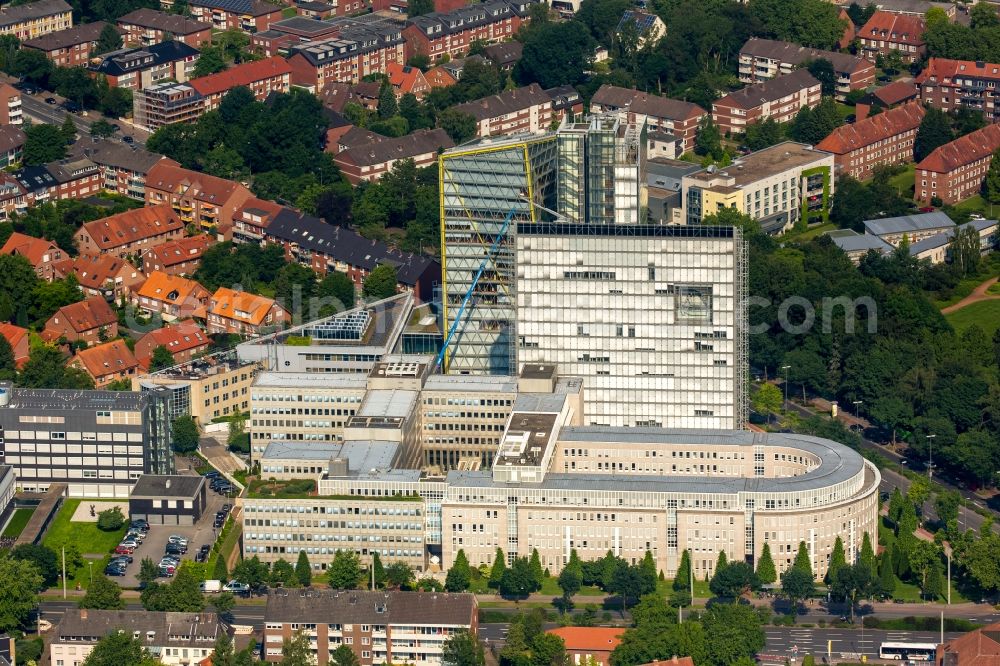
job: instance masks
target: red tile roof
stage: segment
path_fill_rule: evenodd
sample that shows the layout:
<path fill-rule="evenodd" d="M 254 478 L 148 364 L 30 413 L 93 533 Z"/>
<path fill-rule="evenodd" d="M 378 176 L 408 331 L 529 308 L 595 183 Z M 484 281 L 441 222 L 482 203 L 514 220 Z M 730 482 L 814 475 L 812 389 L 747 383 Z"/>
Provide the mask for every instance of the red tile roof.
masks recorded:
<path fill-rule="evenodd" d="M 839 11 L 838 18 L 845 22 L 845 29 L 843 34 L 836 46 L 840 49 L 847 49 L 856 36 L 856 32 L 854 24 L 846 10 L 842 6 Z"/>
<path fill-rule="evenodd" d="M 398 89 L 400 94 L 412 93 L 415 87 L 426 88 L 428 84 L 421 70 L 418 68 L 405 65 L 399 63 L 391 62 L 386 65 L 385 74 L 389 76 L 390 83 L 393 87 Z M 418 86 L 421 82 L 423 86 Z"/>
<path fill-rule="evenodd" d="M 194 321 L 184 321 L 151 331 L 137 340 L 135 349 L 137 357 L 143 367 L 148 367 L 154 349 L 160 346 L 165 347 L 172 355 L 209 346 L 210 340 L 205 332 Z"/>
<path fill-rule="evenodd" d="M 996 666 L 1000 661 L 1000 623 L 994 623 L 963 635 L 947 642 L 940 646 L 938 655 L 943 657 L 943 663 L 955 666 Z"/>
<path fill-rule="evenodd" d="M 126 267 L 137 273 L 137 269 L 123 259 L 112 255 L 80 255 L 74 258 L 57 262 L 53 267 L 56 272 L 64 277 L 70 274 L 74 274 L 81 287 L 97 290 L 104 288 L 107 283 L 113 281 L 116 276 Z"/>
<path fill-rule="evenodd" d="M 117 316 L 102 296 L 94 296 L 85 300 L 59 308 L 50 320 L 61 318 L 79 334 L 92 329 L 110 325 L 117 322 Z"/>
<path fill-rule="evenodd" d="M 172 164 L 160 162 L 151 169 L 147 175 L 146 184 L 147 190 L 151 189 L 168 191 L 174 194 L 189 196 L 200 201 L 215 205 L 224 205 L 232 194 L 243 186 L 240 183 L 191 170 Z"/>
<path fill-rule="evenodd" d="M 909 15 L 903 15 L 882 11 L 876 11 L 865 25 L 858 30 L 858 38 L 875 39 L 900 44 L 919 46 L 925 43 L 923 39 L 924 23 L 921 18 Z"/>
<path fill-rule="evenodd" d="M 961 60 L 956 60 L 931 57 L 925 68 L 915 79 L 917 84 L 922 84 L 926 81 L 939 83 L 950 82 L 957 76 L 966 76 L 979 79 L 1000 81 L 1000 64 Z"/>
<path fill-rule="evenodd" d="M 188 303 L 189 299 L 201 300 L 207 297 L 208 293 L 198 282 L 179 276 L 171 275 L 161 271 L 153 271 L 142 285 L 133 291 L 138 298 L 146 298 L 152 301 L 161 302 L 180 307 Z"/>
<path fill-rule="evenodd" d="M 925 113 L 924 107 L 915 101 L 902 106 L 868 117 L 853 124 L 838 127 L 829 135 L 816 145 L 817 149 L 839 154 L 844 154 L 904 132 L 918 128 Z"/>
<path fill-rule="evenodd" d="M 897 81 L 872 91 L 872 95 L 876 97 L 881 103 L 887 106 L 892 106 L 916 97 L 918 93 L 917 87 L 910 81 Z"/>
<path fill-rule="evenodd" d="M 284 75 L 291 75 L 292 68 L 283 57 L 275 56 L 261 60 L 244 63 L 221 72 L 193 79 L 189 83 L 200 95 L 207 96 L 224 92 L 239 86 L 248 86 L 256 82 Z"/>
<path fill-rule="evenodd" d="M 58 251 L 58 247 L 51 241 L 32 237 L 15 231 L 0 250 L 0 255 L 14 255 L 23 256 L 33 267 L 41 263 L 45 254 L 51 251 Z"/>
<path fill-rule="evenodd" d="M 169 204 L 165 203 L 123 212 L 106 218 L 86 223 L 82 226 L 100 249 L 105 250 L 116 248 L 144 239 L 151 238 L 184 229 L 184 224 Z"/>
<path fill-rule="evenodd" d="M 625 628 L 583 627 L 574 627 L 568 626 L 549 630 L 545 633 L 556 635 L 563 639 L 567 651 L 585 651 L 589 652 L 612 651 L 620 644 L 620 637 L 625 632 Z"/>
<path fill-rule="evenodd" d="M 429 70 L 425 74 L 425 79 L 432 88 L 454 85 L 457 81 L 453 75 L 444 67 L 438 66 Z"/>
<path fill-rule="evenodd" d="M 148 251 L 146 260 L 164 267 L 171 266 L 194 260 L 198 260 L 207 248 L 214 243 L 214 239 L 206 234 L 169 241 L 155 246 Z"/>
<path fill-rule="evenodd" d="M 27 356 L 16 358 L 16 348 L 29 333 L 28 329 L 24 328 L 5 322 L 0 322 L 0 336 L 4 337 L 10 345 L 15 354 L 15 362 L 19 365 L 22 361 L 27 360 Z"/>
<path fill-rule="evenodd" d="M 209 309 L 210 313 L 222 318 L 257 326 L 263 323 L 270 310 L 275 304 L 274 300 L 266 297 L 221 287 L 212 296 Z"/>
<path fill-rule="evenodd" d="M 96 346 L 79 350 L 74 358 L 69 361 L 78 366 L 82 366 L 95 380 L 108 375 L 119 373 L 138 367 L 138 362 L 123 340 L 116 340 Z"/>
<path fill-rule="evenodd" d="M 938 147 L 918 164 L 915 169 L 931 171 L 939 173 L 946 173 L 964 165 L 974 162 L 990 155 L 1000 147 L 1000 126 L 992 124 Z"/>

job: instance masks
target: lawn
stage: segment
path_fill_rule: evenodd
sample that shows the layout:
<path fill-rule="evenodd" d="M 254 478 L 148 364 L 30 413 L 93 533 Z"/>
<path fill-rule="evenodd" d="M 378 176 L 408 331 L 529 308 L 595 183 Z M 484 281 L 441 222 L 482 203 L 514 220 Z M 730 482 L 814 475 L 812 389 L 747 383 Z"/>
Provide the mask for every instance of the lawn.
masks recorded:
<path fill-rule="evenodd" d="M 901 196 L 912 198 L 913 194 L 915 178 L 915 164 L 909 164 L 904 171 L 890 178 L 890 183 L 897 188 Z"/>
<path fill-rule="evenodd" d="M 32 508 L 16 509 L 14 514 L 11 518 L 3 532 L 1 537 L 8 538 L 15 538 L 19 536 L 29 521 L 34 511 Z"/>
<path fill-rule="evenodd" d="M 827 232 L 836 230 L 837 226 L 833 223 L 825 223 L 813 226 L 801 232 L 791 231 L 783 237 L 791 241 L 800 241 L 805 242 L 813 239 Z"/>
<path fill-rule="evenodd" d="M 985 214 L 988 212 L 991 207 L 980 195 L 976 195 L 957 204 L 954 208 L 959 211 L 978 212 Z"/>
<path fill-rule="evenodd" d="M 70 520 L 79 505 L 88 500 L 76 499 L 66 499 L 45 534 L 42 543 L 56 552 L 59 557 L 63 546 L 70 550 L 75 549 L 80 556 L 89 555 L 93 557 L 84 558 L 83 564 L 74 571 L 68 571 L 68 587 L 75 588 L 79 582 L 81 587 L 87 587 L 90 573 L 87 562 L 92 561 L 99 574 L 107 555 L 115 548 L 124 534 L 125 528 L 111 532 L 106 532 L 99 530 L 95 522 L 74 522 Z"/>
<path fill-rule="evenodd" d="M 959 335 L 972 324 L 978 324 L 985 332 L 988 338 L 992 338 L 995 332 L 1000 326 L 1000 300 L 989 300 L 977 302 L 944 316 Z"/>
<path fill-rule="evenodd" d="M 296 8 L 292 7 L 287 7 L 282 10 L 282 16 L 284 19 L 291 18 L 297 16 L 297 12 Z"/>

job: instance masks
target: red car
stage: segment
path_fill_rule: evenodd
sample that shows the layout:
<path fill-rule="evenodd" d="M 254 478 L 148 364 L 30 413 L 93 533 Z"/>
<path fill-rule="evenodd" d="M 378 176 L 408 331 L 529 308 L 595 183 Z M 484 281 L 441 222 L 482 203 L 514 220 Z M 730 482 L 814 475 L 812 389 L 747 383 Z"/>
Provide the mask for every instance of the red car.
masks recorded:
<path fill-rule="evenodd" d="M 922 207 L 918 210 L 923 213 L 928 213 L 933 212 L 936 210 L 933 206 L 930 206 L 926 207 Z"/>
<path fill-rule="evenodd" d="M 135 552 L 135 548 L 133 546 L 125 545 L 118 545 L 115 550 L 115 554 L 122 555 L 131 555 Z"/>

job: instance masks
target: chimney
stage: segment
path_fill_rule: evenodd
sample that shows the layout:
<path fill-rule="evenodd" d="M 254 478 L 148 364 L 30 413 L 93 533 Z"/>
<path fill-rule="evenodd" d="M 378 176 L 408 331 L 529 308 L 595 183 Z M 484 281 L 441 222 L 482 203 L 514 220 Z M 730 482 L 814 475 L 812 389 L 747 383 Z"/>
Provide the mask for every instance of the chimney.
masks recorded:
<path fill-rule="evenodd" d="M 88 613 L 87 609 L 81 609 L 80 612 L 80 619 L 86 621 L 88 618 Z"/>

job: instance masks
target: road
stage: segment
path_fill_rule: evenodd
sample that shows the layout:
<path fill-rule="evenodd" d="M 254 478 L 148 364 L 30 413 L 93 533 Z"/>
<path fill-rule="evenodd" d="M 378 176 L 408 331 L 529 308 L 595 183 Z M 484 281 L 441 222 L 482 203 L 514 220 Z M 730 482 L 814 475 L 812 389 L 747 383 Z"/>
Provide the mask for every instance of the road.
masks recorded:
<path fill-rule="evenodd" d="M 870 630 L 829 628 L 765 627 L 766 642 L 765 653 L 789 656 L 811 654 L 815 657 L 827 656 L 828 647 L 835 663 L 842 659 L 857 659 L 863 654 L 871 658 L 878 656 L 879 647 L 883 642 L 940 643 L 941 635 L 937 632 L 921 632 Z M 944 632 L 945 641 L 963 634 Z"/>
<path fill-rule="evenodd" d="M 54 94 L 43 91 L 37 96 L 21 94 L 23 113 L 37 122 L 61 126 L 67 115 L 71 117 L 81 135 L 89 135 L 91 124 L 101 118 L 119 126 L 122 130 L 116 136 L 130 135 L 136 145 L 143 145 L 148 137 L 148 133 L 133 126 L 127 121 L 120 119 L 105 118 L 99 113 L 92 111 L 86 116 L 70 113 L 56 104 L 48 104 L 43 99 L 51 97 L 62 103 L 64 99 Z"/>

